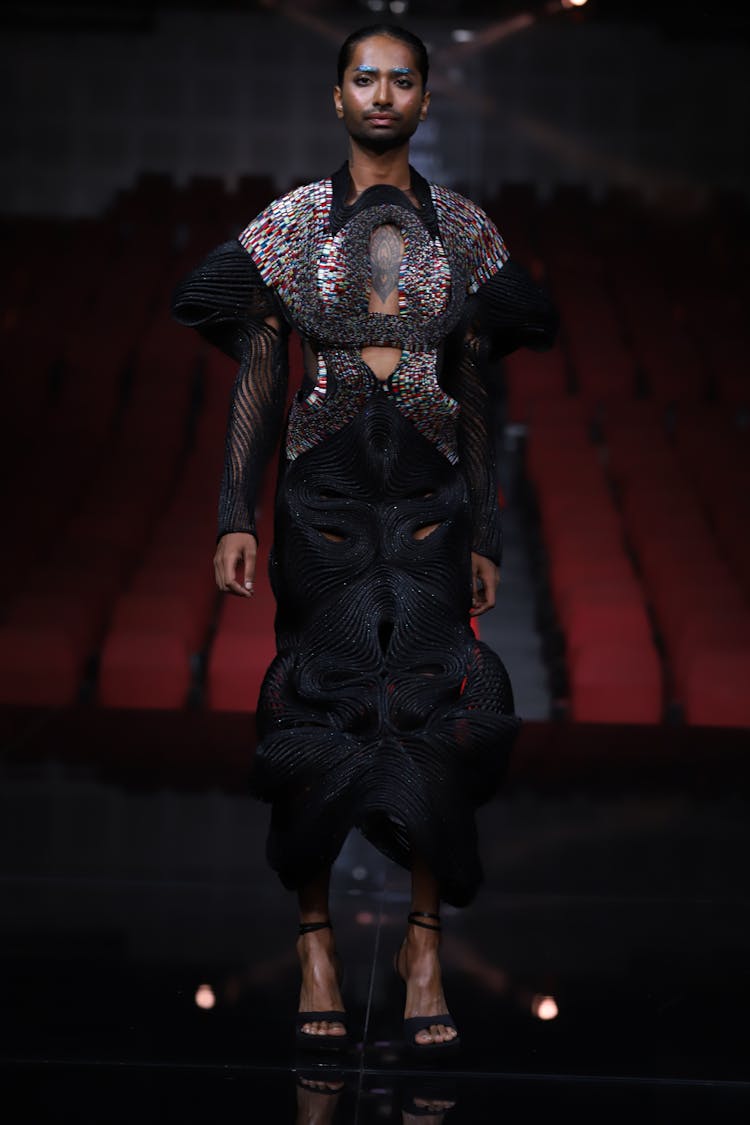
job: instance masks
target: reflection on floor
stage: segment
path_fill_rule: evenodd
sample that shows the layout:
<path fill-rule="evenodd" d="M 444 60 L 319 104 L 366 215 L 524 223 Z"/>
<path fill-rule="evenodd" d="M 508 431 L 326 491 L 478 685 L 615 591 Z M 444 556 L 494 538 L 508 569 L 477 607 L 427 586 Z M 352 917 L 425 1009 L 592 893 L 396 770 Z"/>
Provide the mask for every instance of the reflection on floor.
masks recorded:
<path fill-rule="evenodd" d="M 296 905 L 264 864 L 267 811 L 244 792 L 253 728 L 248 716 L 118 712 L 80 708 L 67 711 L 0 710 L 2 851 L 0 873 L 0 933 L 5 971 L 2 1070 L 6 1100 L 16 1094 L 16 1121 L 173 1121 L 375 1122 L 484 1123 L 575 1113 L 580 1120 L 746 1120 L 750 1102 L 746 1039 L 750 997 L 747 858 L 750 757 L 747 732 L 526 724 L 514 755 L 505 793 L 479 811 L 486 879 L 481 895 L 468 911 L 443 908 L 445 991 L 465 1046 L 448 1067 L 414 1063 L 401 1044 L 402 987 L 390 965 L 408 913 L 408 877 L 352 832 L 334 870 L 332 908 L 355 1044 L 343 1058 L 323 1064 L 295 1055 L 292 1030 L 299 980 L 294 948 Z"/>

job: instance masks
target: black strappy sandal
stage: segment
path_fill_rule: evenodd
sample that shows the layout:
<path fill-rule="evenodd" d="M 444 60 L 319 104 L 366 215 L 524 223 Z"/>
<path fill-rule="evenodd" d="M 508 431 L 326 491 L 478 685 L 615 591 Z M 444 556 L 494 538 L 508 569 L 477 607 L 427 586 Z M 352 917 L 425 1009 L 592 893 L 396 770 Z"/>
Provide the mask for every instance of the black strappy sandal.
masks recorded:
<path fill-rule="evenodd" d="M 301 1011 L 296 1013 L 295 1022 L 295 1038 L 297 1047 L 307 1050 L 326 1051 L 339 1051 L 347 1049 L 349 1045 L 349 1039 L 347 1023 L 347 1012 L 339 1010 L 335 1011 Z M 345 1034 L 315 1034 L 301 1030 L 304 1024 L 313 1021 L 341 1022 L 345 1029 Z M 323 922 L 299 923 L 299 935 L 325 928 L 332 928 L 330 920 Z"/>
<path fill-rule="evenodd" d="M 457 1027 L 450 1013 L 446 1012 L 430 1016 L 417 1016 L 405 1018 L 403 1022 L 404 1037 L 407 1048 L 421 1057 L 438 1053 L 446 1054 L 460 1048 L 460 1038 Z M 439 1042 L 420 1043 L 415 1040 L 416 1033 L 427 1028 L 437 1023 L 455 1029 L 456 1034 L 452 1039 Z M 412 911 L 408 916 L 408 923 L 439 932 L 442 930 L 439 914 L 423 911 Z M 401 947 L 395 953 L 393 961 L 394 969 L 400 980 L 406 983 L 397 966 Z M 437 924 L 418 920 L 422 918 L 433 919 Z"/>

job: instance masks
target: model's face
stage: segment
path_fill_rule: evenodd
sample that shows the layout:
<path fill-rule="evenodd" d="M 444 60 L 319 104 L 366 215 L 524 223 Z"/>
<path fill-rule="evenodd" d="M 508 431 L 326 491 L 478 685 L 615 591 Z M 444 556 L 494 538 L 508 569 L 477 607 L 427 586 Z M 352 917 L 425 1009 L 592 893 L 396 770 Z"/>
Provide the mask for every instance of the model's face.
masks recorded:
<path fill-rule="evenodd" d="M 411 48 L 405 43 L 383 36 L 374 36 L 357 44 L 340 86 L 334 87 L 334 100 L 337 116 L 342 119 L 351 138 L 372 151 L 383 151 L 406 144 L 420 123 L 426 117 L 430 94 L 423 91 L 421 77 Z"/>

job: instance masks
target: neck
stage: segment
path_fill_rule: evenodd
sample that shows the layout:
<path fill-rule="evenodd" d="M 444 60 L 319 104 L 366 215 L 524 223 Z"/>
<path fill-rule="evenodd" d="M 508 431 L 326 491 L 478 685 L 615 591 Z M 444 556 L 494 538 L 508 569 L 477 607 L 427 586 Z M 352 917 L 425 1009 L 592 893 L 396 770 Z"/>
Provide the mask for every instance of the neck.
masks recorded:
<path fill-rule="evenodd" d="M 409 153 L 408 143 L 384 153 L 373 153 L 350 140 L 348 161 L 350 174 L 357 192 L 361 192 L 372 186 L 384 184 L 389 184 L 408 192 L 410 184 Z"/>

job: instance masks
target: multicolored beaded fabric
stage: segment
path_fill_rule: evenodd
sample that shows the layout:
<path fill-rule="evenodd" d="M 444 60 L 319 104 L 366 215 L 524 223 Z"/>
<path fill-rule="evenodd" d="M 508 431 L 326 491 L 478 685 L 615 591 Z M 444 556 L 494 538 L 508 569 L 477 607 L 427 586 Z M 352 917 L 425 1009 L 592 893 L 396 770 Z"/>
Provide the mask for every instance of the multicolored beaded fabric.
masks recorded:
<path fill-rule="evenodd" d="M 500 269 L 510 255 L 496 227 L 479 207 L 452 190 L 421 180 L 421 209 L 414 206 L 405 194 L 389 186 L 369 188 L 352 208 L 338 206 L 338 222 L 331 223 L 336 187 L 340 196 L 342 169 L 334 177 L 299 187 L 271 204 L 239 234 L 239 241 L 251 256 L 264 282 L 278 294 L 289 322 L 317 352 L 317 376 L 314 388 L 306 397 L 294 399 L 287 429 L 286 457 L 292 460 L 347 424 L 362 408 L 367 397 L 381 389 L 391 395 L 393 403 L 452 464 L 457 462 L 456 420 L 461 406 L 439 386 L 439 346 L 459 323 L 467 297 Z M 398 228 L 404 245 L 398 277 L 398 314 L 370 312 L 370 241 L 374 231 L 385 224 Z M 361 349 L 370 346 L 401 348 L 401 358 L 388 380 L 381 383 L 360 357 Z"/>
<path fill-rule="evenodd" d="M 403 353 L 397 367 L 386 380 L 379 380 L 361 358 L 350 350 L 340 349 L 326 353 L 327 368 L 323 380 L 330 379 L 339 389 L 339 393 L 328 397 L 326 383 L 321 387 L 320 379 L 308 396 L 293 401 L 287 428 L 286 454 L 289 460 L 314 447 L 324 435 L 334 433 L 350 422 L 363 408 L 368 397 L 377 392 L 388 394 L 392 402 L 411 423 L 454 465 L 458 459 L 455 423 L 460 410 L 459 403 L 444 392 L 437 381 L 435 353 Z"/>

